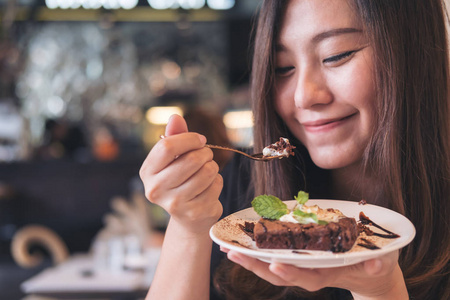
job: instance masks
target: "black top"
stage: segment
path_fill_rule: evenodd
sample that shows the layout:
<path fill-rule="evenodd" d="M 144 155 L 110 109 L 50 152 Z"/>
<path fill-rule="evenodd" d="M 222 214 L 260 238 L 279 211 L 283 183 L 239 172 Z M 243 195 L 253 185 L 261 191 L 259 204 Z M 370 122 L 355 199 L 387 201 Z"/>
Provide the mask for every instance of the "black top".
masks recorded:
<path fill-rule="evenodd" d="M 250 175 L 250 164 L 255 162 L 236 154 L 223 170 L 221 174 L 224 180 L 224 187 L 219 198 L 223 206 L 223 211 L 222 218 L 240 210 L 250 207 L 254 195 Z M 308 192 L 312 198 L 324 198 L 328 194 L 325 188 L 329 183 L 327 173 L 320 170 L 316 170 L 312 173 L 311 163 L 308 163 L 309 159 L 309 155 L 302 153 L 296 153 L 297 157 L 302 156 L 307 160 L 302 160 L 305 164 L 305 170 L 308 174 L 309 178 L 315 178 L 320 180 L 314 182 L 319 183 L 315 185 L 309 184 Z M 213 243 L 211 265 L 211 291 L 210 300 L 223 300 L 223 298 L 217 294 L 212 284 L 212 278 L 215 271 L 222 259 L 226 258 L 226 254 L 222 252 L 217 244 Z M 350 292 L 343 290 L 333 289 L 334 299 L 351 299 Z"/>

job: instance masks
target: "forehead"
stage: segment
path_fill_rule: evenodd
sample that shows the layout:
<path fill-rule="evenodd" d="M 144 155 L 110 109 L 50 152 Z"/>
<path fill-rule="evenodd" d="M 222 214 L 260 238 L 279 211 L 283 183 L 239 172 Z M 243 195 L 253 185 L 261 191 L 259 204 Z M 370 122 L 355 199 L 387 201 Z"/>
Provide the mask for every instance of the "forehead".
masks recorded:
<path fill-rule="evenodd" d="M 278 37 L 279 42 L 284 42 L 284 40 L 294 38 L 312 38 L 320 33 L 334 30 L 338 28 L 350 28 L 361 29 L 361 25 L 354 11 L 349 4 L 349 0 L 289 0 L 281 21 L 281 25 Z"/>

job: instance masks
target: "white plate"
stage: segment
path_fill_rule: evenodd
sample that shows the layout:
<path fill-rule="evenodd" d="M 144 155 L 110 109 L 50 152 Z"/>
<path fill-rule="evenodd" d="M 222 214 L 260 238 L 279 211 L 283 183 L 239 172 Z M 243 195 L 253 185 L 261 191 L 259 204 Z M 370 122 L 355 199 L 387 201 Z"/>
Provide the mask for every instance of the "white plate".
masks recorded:
<path fill-rule="evenodd" d="M 310 251 L 300 250 L 295 252 L 291 249 L 281 250 L 258 249 L 252 239 L 240 229 L 239 224 L 244 224 L 245 221 L 256 221 L 260 218 L 252 208 L 245 209 L 230 215 L 217 222 L 210 230 L 210 236 L 214 242 L 224 247 L 261 260 L 267 262 L 277 262 L 295 265 L 299 267 L 316 268 L 338 267 L 355 264 L 390 252 L 404 247 L 412 241 L 415 235 L 415 230 L 414 226 L 407 218 L 400 214 L 391 210 L 381 207 L 369 204 L 361 205 L 357 202 L 334 200 L 321 200 L 310 200 L 306 203 L 309 206 L 317 204 L 322 208 L 331 208 L 338 209 L 348 217 L 352 217 L 359 221 L 359 214 L 361 211 L 374 222 L 382 227 L 399 235 L 401 237 L 394 239 L 377 239 L 376 244 L 382 247 L 380 249 L 372 250 L 358 246 L 354 246 L 350 251 L 343 253 L 333 253 L 329 251 Z M 296 203 L 295 199 L 290 201 L 283 201 L 292 209 Z"/>

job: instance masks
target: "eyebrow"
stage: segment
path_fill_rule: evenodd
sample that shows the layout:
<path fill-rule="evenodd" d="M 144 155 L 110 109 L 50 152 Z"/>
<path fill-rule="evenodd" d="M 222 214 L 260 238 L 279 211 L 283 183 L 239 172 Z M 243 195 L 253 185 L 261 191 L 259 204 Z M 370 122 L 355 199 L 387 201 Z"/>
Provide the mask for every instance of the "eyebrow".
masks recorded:
<path fill-rule="evenodd" d="M 313 37 L 312 42 L 314 43 L 318 43 L 328 38 L 337 36 L 345 34 L 362 33 L 362 29 L 352 28 L 336 28 L 338 29 L 334 29 L 322 32 Z M 282 51 L 286 49 L 284 45 L 277 42 L 276 47 L 276 51 Z"/>
<path fill-rule="evenodd" d="M 313 38 L 313 42 L 317 43 L 325 39 L 336 36 L 344 34 L 359 33 L 363 32 L 362 31 L 361 29 L 353 28 L 338 28 L 336 29 L 335 29 L 327 31 L 320 33 Z"/>

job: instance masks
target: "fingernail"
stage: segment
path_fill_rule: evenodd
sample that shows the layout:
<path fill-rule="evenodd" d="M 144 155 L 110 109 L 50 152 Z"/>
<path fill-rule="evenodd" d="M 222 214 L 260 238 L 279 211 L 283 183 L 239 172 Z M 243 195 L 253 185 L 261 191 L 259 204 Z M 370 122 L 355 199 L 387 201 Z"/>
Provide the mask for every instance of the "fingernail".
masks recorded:
<path fill-rule="evenodd" d="M 279 264 L 275 263 L 271 263 L 269 267 L 270 271 L 275 274 L 279 276 L 284 276 L 286 274 L 286 270 Z"/>
<path fill-rule="evenodd" d="M 382 267 L 382 261 L 380 259 L 376 259 L 374 262 L 374 268 L 375 272 L 377 272 L 381 271 Z"/>
<path fill-rule="evenodd" d="M 367 273 L 371 275 L 377 274 L 377 273 L 381 271 L 382 267 L 382 263 L 380 259 L 373 259 L 365 262 L 364 267 Z"/>
<path fill-rule="evenodd" d="M 173 115 L 170 115 L 168 120 L 167 123 L 170 123 L 173 118 L 174 118 L 175 114 L 171 114 Z"/>
<path fill-rule="evenodd" d="M 228 259 L 238 264 L 240 264 L 242 260 L 241 259 L 237 253 L 236 255 L 233 251 L 229 251 L 227 255 Z"/>
<path fill-rule="evenodd" d="M 201 143 L 204 144 L 206 144 L 207 139 L 206 138 L 204 135 L 199 134 L 199 138 Z"/>

